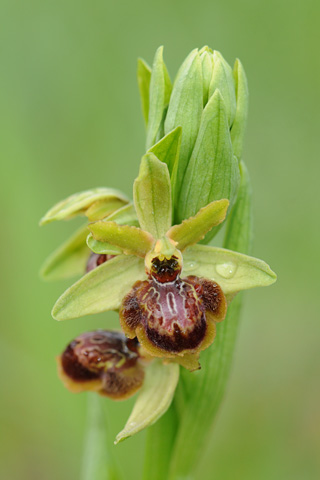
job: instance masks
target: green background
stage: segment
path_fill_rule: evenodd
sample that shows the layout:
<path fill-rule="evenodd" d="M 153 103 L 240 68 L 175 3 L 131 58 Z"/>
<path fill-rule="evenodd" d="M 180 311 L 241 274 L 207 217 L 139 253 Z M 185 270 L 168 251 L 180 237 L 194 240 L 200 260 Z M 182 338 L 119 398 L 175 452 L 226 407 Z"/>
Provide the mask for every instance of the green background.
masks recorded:
<path fill-rule="evenodd" d="M 103 315 L 59 324 L 50 317 L 50 310 L 55 300 L 71 282 L 43 284 L 38 277 L 39 267 L 46 256 L 79 224 L 75 221 L 38 228 L 38 220 L 53 204 L 71 193 L 96 186 L 114 186 L 131 195 L 132 181 L 137 174 L 139 160 L 144 151 L 144 129 L 136 81 L 136 58 L 141 56 L 151 63 L 156 47 L 165 45 L 165 59 L 172 77 L 189 50 L 206 44 L 221 51 L 230 64 L 238 56 L 245 66 L 250 87 L 250 111 L 244 156 L 253 182 L 255 231 L 254 255 L 266 260 L 278 274 L 278 282 L 270 288 L 248 292 L 228 390 L 196 479 L 295 480 L 318 479 L 320 474 L 320 385 L 319 310 L 316 306 L 319 295 L 319 198 L 319 91 L 320 71 L 318 47 L 319 2 L 310 0 L 266 1 L 246 0 L 212 1 L 168 0 L 144 2 L 57 0 L 2 0 L 0 10 L 0 78 L 1 238 L 1 320 L 0 477 L 6 479 L 55 480 L 78 479 L 86 417 L 86 395 L 73 395 L 63 388 L 56 374 L 55 357 L 74 336 L 87 329 L 117 327 L 116 314 Z M 144 433 L 115 447 L 127 479 L 140 480 L 144 443 Z M 115 403 L 107 401 L 110 413 L 110 432 L 112 439 L 123 425 L 133 402 Z"/>

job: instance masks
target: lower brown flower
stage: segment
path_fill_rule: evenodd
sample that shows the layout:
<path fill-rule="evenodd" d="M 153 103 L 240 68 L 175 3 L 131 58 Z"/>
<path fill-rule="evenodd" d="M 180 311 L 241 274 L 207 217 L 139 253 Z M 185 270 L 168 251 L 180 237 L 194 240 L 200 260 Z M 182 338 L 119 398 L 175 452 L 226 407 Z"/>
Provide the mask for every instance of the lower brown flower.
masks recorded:
<path fill-rule="evenodd" d="M 116 400 L 126 399 L 132 395 L 142 386 L 144 378 L 144 366 L 139 351 L 139 344 L 137 339 L 129 339 L 121 332 L 102 330 L 98 330 L 91 332 L 87 332 L 79 336 L 70 343 L 62 354 L 57 360 L 59 375 L 66 387 L 73 392 L 93 391 Z"/>

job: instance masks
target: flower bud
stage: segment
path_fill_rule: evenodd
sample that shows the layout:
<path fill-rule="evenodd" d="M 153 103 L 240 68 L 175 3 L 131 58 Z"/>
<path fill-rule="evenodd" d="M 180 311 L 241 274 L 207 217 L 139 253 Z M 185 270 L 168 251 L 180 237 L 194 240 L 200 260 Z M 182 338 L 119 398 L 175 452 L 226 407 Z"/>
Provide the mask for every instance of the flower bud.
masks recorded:
<path fill-rule="evenodd" d="M 86 268 L 86 273 L 94 269 L 103 263 L 115 257 L 113 256 L 115 255 L 105 254 L 101 254 L 91 253 L 91 254 L 88 260 Z"/>
<path fill-rule="evenodd" d="M 160 140 L 164 135 L 168 137 L 176 128 L 181 128 L 181 143 L 179 143 L 179 155 L 174 169 L 170 172 L 173 193 L 174 213 L 174 223 L 180 223 L 185 219 L 196 214 L 198 210 L 213 201 L 225 198 L 229 200 L 231 209 L 236 199 L 239 183 L 239 162 L 241 158 L 244 132 L 247 114 L 247 89 L 245 75 L 241 65 L 237 60 L 233 71 L 220 52 L 206 46 L 199 50 L 195 49 L 189 54 L 182 64 L 174 81 L 172 90 L 166 89 L 168 104 L 167 112 L 163 107 L 164 89 L 150 89 L 150 103 L 162 106 L 156 114 L 149 108 L 148 129 L 155 122 L 159 134 L 158 126 L 161 118 L 165 129 L 160 136 L 155 136 L 155 128 L 152 136 L 153 142 Z M 151 75 L 155 78 L 157 72 L 160 71 L 163 86 L 163 66 L 155 63 Z M 210 233 L 206 243 L 218 232 L 216 227 Z M 147 147 L 152 149 L 151 136 Z"/>
<path fill-rule="evenodd" d="M 144 377 L 144 369 L 139 351 L 140 347 L 137 339 L 127 339 L 122 332 L 102 330 L 91 331 L 80 335 L 69 344 L 58 359 L 58 369 L 59 375 L 65 386 L 72 392 L 93 391 L 116 400 L 126 399 L 134 394 L 142 385 Z"/>

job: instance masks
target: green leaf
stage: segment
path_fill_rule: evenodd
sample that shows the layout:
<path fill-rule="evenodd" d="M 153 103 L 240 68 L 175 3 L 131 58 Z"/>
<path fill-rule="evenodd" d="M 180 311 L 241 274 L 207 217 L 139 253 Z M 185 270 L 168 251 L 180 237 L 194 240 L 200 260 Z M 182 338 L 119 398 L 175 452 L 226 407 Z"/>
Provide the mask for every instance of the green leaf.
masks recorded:
<path fill-rule="evenodd" d="M 213 62 L 214 66 L 212 78 L 210 83 L 209 92 L 209 99 L 213 94 L 218 89 L 223 98 L 226 109 L 229 126 L 233 124 L 235 116 L 236 108 L 236 99 L 234 79 L 232 70 L 230 66 L 223 57 L 220 52 L 214 50 L 213 55 Z"/>
<path fill-rule="evenodd" d="M 171 207 L 171 191 L 169 171 L 166 164 L 162 162 L 152 153 L 148 153 L 141 160 L 139 175 L 135 181 L 133 190 L 135 207 L 139 222 L 142 229 L 149 232 L 156 239 L 162 238 L 171 225 L 172 210 Z"/>
<path fill-rule="evenodd" d="M 178 127 L 169 133 L 164 137 L 157 143 L 148 150 L 148 152 L 152 152 L 159 160 L 167 164 L 170 176 L 171 178 L 173 169 L 175 163 L 179 157 L 182 130 L 181 127 Z"/>
<path fill-rule="evenodd" d="M 226 247 L 231 250 L 235 250 L 242 253 L 246 253 L 247 251 L 251 251 L 252 241 L 252 227 L 251 229 L 252 221 L 251 194 L 251 189 L 249 175 L 246 166 L 242 160 L 240 163 L 240 176 L 241 180 L 236 203 L 235 204 L 228 218 L 226 228 L 224 243 Z M 251 228 L 244 228 L 244 225 L 249 225 Z"/>
<path fill-rule="evenodd" d="M 202 370 L 191 375 L 182 369 L 181 379 L 186 387 L 189 394 L 181 416 L 181 421 L 172 456 L 171 471 L 168 480 L 173 480 L 190 477 L 200 463 L 212 433 L 212 426 L 223 397 L 230 372 L 241 309 L 242 293 L 239 293 L 229 305 L 225 320 L 217 325 L 217 334 L 213 345 L 201 354 Z M 243 174 L 244 170 L 242 168 L 242 175 L 238 198 L 234 207 L 228 216 L 227 224 L 229 231 L 227 238 L 224 244 L 225 248 L 232 248 L 249 254 L 252 231 L 251 219 L 250 188 L 248 176 Z"/>
<path fill-rule="evenodd" d="M 84 316 L 110 310 L 116 310 L 120 307 L 122 300 L 136 281 L 146 279 L 144 263 L 140 258 L 134 256 L 118 255 L 118 256 L 102 264 L 98 267 L 88 273 L 64 292 L 53 307 L 52 314 L 53 318 L 60 321 Z"/>
<path fill-rule="evenodd" d="M 167 236 L 176 242 L 177 242 L 176 248 L 182 251 L 186 248 L 199 242 L 211 228 L 221 223 L 225 218 L 229 204 L 229 200 L 224 199 L 213 202 L 199 210 L 199 211 L 195 216 L 183 221 L 181 224 L 175 225 L 167 232 Z"/>
<path fill-rule="evenodd" d="M 95 239 L 91 233 L 87 236 L 87 237 L 86 241 L 87 245 L 93 253 L 101 254 L 118 255 L 123 253 L 122 249 L 118 247 L 107 242 L 102 242 Z"/>
<path fill-rule="evenodd" d="M 137 68 L 137 77 L 139 90 L 140 94 L 142 111 L 146 126 L 148 125 L 149 105 L 149 95 L 150 85 L 151 73 L 151 69 L 147 63 L 143 59 L 139 58 Z"/>
<path fill-rule="evenodd" d="M 40 226 L 57 220 L 63 220 L 71 218 L 77 215 L 84 214 L 95 202 L 103 200 L 111 203 L 118 199 L 123 205 L 129 202 L 128 201 L 127 197 L 118 190 L 101 187 L 77 193 L 63 200 L 50 209 L 40 221 Z M 110 213 L 110 209 L 109 211 L 106 213 Z"/>
<path fill-rule="evenodd" d="M 144 258 L 147 252 L 151 250 L 154 243 L 152 235 L 145 231 L 133 226 L 123 225 L 119 225 L 115 222 L 101 220 L 88 226 L 95 239 L 101 242 L 107 242 L 120 248 L 125 253 L 128 255 L 136 255 Z"/>
<path fill-rule="evenodd" d="M 119 480 L 122 478 L 119 472 L 112 453 L 113 446 L 110 441 L 108 427 L 106 420 L 106 400 L 95 393 L 88 394 L 88 423 L 87 430 L 81 475 L 81 480 Z"/>
<path fill-rule="evenodd" d="M 182 126 L 182 136 L 179 163 L 177 171 L 176 191 L 175 202 L 176 204 L 187 166 L 196 140 L 201 118 L 203 107 L 203 98 L 202 69 L 200 57 L 197 49 L 194 49 L 185 60 L 179 70 L 174 83 L 167 114 L 165 122 L 165 135 L 178 126 Z"/>
<path fill-rule="evenodd" d="M 230 250 L 203 245 L 196 245 L 189 248 L 183 255 L 184 263 L 183 276 L 194 275 L 216 281 L 221 287 L 225 295 L 260 286 L 268 286 L 275 282 L 276 278 L 275 274 L 265 262 L 256 258 L 241 254 Z"/>
<path fill-rule="evenodd" d="M 166 66 L 163 60 L 163 48 L 162 46 L 157 49 L 154 60 L 151 75 L 150 85 L 149 108 L 147 133 L 146 148 L 148 149 L 156 142 L 157 134 L 162 122 L 164 112 L 168 105 L 171 92 L 171 83 Z"/>
<path fill-rule="evenodd" d="M 239 180 L 239 172 L 238 161 L 233 155 L 229 130 L 224 103 L 218 90 L 210 99 L 203 112 L 198 136 L 185 176 L 181 192 L 178 208 L 178 221 L 180 222 L 186 218 L 193 216 L 204 206 L 213 201 L 225 198 L 229 200 L 231 207 L 235 199 L 238 188 Z"/>
<path fill-rule="evenodd" d="M 90 255 L 90 252 L 86 244 L 86 238 L 88 234 L 88 229 L 86 224 L 73 235 L 49 256 L 43 265 L 40 271 L 40 275 L 46 280 L 58 280 L 84 274 L 85 272 L 87 262 Z"/>
<path fill-rule="evenodd" d="M 246 75 L 240 60 L 237 59 L 234 66 L 234 76 L 236 91 L 236 100 L 237 102 L 235 118 L 232 126 L 231 133 L 231 138 L 233 146 L 234 153 L 240 161 L 242 156 L 244 135 L 247 121 L 248 109 L 248 87 Z"/>
<path fill-rule="evenodd" d="M 173 362 L 163 366 L 162 362 L 156 359 L 146 368 L 146 375 L 143 386 L 139 393 L 131 414 L 123 430 L 117 435 L 115 443 L 119 443 L 127 438 L 132 436 L 149 426 L 154 424 L 167 410 L 171 404 L 179 377 L 179 366 Z"/>

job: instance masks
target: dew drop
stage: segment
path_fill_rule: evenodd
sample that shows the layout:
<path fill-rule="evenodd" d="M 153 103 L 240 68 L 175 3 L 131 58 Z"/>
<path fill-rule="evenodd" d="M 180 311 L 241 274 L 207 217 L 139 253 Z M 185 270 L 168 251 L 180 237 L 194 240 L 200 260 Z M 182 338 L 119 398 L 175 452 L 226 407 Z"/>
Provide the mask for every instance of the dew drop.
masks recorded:
<path fill-rule="evenodd" d="M 197 262 L 193 261 L 189 261 L 185 263 L 185 268 L 189 270 L 193 270 L 196 269 L 198 265 Z"/>
<path fill-rule="evenodd" d="M 221 276 L 224 278 L 229 279 L 233 277 L 237 269 L 237 265 L 232 262 L 227 262 L 225 263 L 216 265 L 216 272 Z"/>

